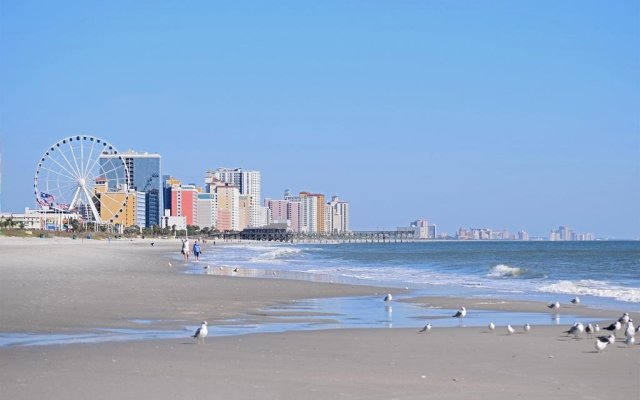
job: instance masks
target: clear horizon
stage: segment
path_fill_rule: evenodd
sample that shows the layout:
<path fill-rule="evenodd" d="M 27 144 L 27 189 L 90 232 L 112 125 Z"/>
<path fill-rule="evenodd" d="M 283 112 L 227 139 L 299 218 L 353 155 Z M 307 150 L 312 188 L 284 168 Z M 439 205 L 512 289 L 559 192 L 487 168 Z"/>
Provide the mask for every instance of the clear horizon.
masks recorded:
<path fill-rule="evenodd" d="M 34 207 L 33 178 L 38 160 L 50 145 L 72 135 L 85 134 L 105 138 L 119 149 L 161 153 L 163 173 L 202 186 L 206 169 L 224 166 L 262 171 L 262 197 L 281 198 L 285 189 L 336 195 L 351 203 L 351 229 L 394 229 L 422 217 L 452 235 L 459 227 L 525 230 L 532 236 L 544 236 L 561 225 L 602 238 L 640 238 L 640 3 L 634 1 L 608 2 L 404 2 L 330 0 L 319 4 L 205 1 L 149 3 L 2 2 L 0 16 L 0 145 L 2 156 L 1 211 L 22 212 L 24 207 Z"/>

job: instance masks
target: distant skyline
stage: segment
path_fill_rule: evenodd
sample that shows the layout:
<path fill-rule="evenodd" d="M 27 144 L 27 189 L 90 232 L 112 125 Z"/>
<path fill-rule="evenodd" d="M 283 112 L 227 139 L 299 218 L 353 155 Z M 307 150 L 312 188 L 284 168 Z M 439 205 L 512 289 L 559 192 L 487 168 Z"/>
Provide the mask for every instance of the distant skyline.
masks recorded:
<path fill-rule="evenodd" d="M 351 229 L 394 229 L 422 217 L 452 235 L 460 226 L 529 231 L 530 236 L 544 236 L 561 225 L 607 238 L 640 238 L 640 1 L 550 1 L 328 1 L 319 2 L 197 1 L 183 2 L 28 2 L 0 0 L 0 150 L 2 154 L 1 211 L 22 212 L 25 206 L 33 206 L 33 173 L 43 152 L 59 139 L 78 134 L 94 135 L 112 142 L 118 149 L 161 153 L 163 173 L 203 186 L 206 169 L 221 167 L 261 170 L 262 197 L 281 198 L 285 189 L 337 195 L 351 204 Z"/>

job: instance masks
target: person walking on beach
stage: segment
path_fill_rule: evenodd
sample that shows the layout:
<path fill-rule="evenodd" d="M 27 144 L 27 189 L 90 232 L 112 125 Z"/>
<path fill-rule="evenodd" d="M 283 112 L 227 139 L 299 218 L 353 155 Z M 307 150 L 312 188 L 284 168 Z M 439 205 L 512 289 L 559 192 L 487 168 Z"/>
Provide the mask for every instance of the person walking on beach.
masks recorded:
<path fill-rule="evenodd" d="M 193 251 L 195 258 L 196 262 L 198 262 L 199 261 L 199 257 L 201 253 L 201 249 L 200 245 L 197 240 L 196 240 L 193 246 Z"/>
<path fill-rule="evenodd" d="M 181 251 L 183 255 L 185 263 L 186 262 L 188 262 L 189 256 L 190 247 L 189 246 L 189 242 L 188 238 L 186 238 L 182 240 L 182 249 Z"/>

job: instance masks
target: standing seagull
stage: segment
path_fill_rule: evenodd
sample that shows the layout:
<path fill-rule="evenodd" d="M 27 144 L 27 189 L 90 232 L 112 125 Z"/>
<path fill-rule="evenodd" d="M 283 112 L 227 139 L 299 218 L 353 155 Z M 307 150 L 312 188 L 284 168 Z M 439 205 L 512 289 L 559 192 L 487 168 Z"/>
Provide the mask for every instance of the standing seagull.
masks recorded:
<path fill-rule="evenodd" d="M 630 346 L 634 344 L 635 342 L 635 336 L 627 336 L 626 340 L 625 338 L 625 343 Z"/>
<path fill-rule="evenodd" d="M 635 331 L 633 323 L 634 322 L 630 319 L 627 323 L 625 331 L 625 336 L 628 337 L 633 336 L 635 335 Z"/>
<path fill-rule="evenodd" d="M 509 334 L 513 334 L 515 331 L 515 330 L 509 323 L 507 326 L 507 330 Z"/>
<path fill-rule="evenodd" d="M 463 305 L 452 317 L 458 318 L 461 319 L 465 317 L 467 312 L 465 307 Z"/>
<path fill-rule="evenodd" d="M 609 343 L 608 341 L 602 341 L 598 339 L 597 338 L 595 345 L 595 347 L 598 353 L 602 351 L 606 348 Z"/>
<path fill-rule="evenodd" d="M 391 293 L 389 293 L 384 297 L 384 301 L 387 302 L 393 301 L 392 300 L 393 298 Z"/>
<path fill-rule="evenodd" d="M 571 303 L 574 304 L 579 304 L 580 302 L 580 298 L 576 296 L 576 297 L 571 300 Z"/>
<path fill-rule="evenodd" d="M 586 333 L 588 338 L 591 338 L 594 331 L 594 328 L 592 324 L 590 323 L 585 327 L 585 331 Z"/>
<path fill-rule="evenodd" d="M 609 325 L 609 326 L 601 328 L 610 331 L 620 330 L 621 328 L 621 323 L 618 321 L 616 321 L 616 322 Z"/>
<path fill-rule="evenodd" d="M 606 342 L 609 344 L 614 344 L 616 339 L 615 336 L 616 335 L 611 334 L 607 336 L 598 336 L 597 338 L 599 341 Z"/>
<path fill-rule="evenodd" d="M 556 302 L 549 304 L 547 307 L 552 310 L 558 310 L 560 308 L 560 304 L 557 300 Z"/>
<path fill-rule="evenodd" d="M 490 322 L 488 326 L 488 328 L 491 332 L 495 331 L 495 327 L 496 328 L 494 323 L 492 322 Z"/>
<path fill-rule="evenodd" d="M 578 338 L 580 334 L 584 331 L 584 327 L 582 323 L 578 322 L 577 322 L 567 331 L 563 331 L 569 335 L 573 335 L 572 334 L 577 338 Z"/>
<path fill-rule="evenodd" d="M 424 332 L 428 333 L 431 330 L 432 326 L 430 323 L 426 324 L 419 332 L 420 333 Z"/>
<path fill-rule="evenodd" d="M 526 323 L 523 328 L 525 333 L 526 333 L 530 332 L 531 328 L 530 324 L 528 323 Z"/>
<path fill-rule="evenodd" d="M 625 312 L 618 320 L 621 324 L 626 324 L 630 319 L 629 313 Z"/>
<path fill-rule="evenodd" d="M 594 332 L 600 332 L 601 328 L 600 328 L 599 324 L 595 324 L 594 328 Z"/>
<path fill-rule="evenodd" d="M 203 344 L 208 332 L 207 325 L 208 325 L 207 321 L 202 321 L 201 327 L 197 329 L 193 337 L 196 338 L 198 343 L 202 342 Z"/>

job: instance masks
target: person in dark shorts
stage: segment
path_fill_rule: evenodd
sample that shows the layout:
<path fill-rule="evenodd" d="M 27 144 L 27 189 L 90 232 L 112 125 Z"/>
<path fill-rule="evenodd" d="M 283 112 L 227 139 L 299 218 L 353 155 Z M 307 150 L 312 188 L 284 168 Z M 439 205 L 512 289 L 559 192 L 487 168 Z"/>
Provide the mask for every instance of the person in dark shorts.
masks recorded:
<path fill-rule="evenodd" d="M 199 257 L 201 253 L 201 247 L 198 241 L 196 240 L 194 243 L 193 247 L 193 251 L 196 261 L 199 261 Z"/>

